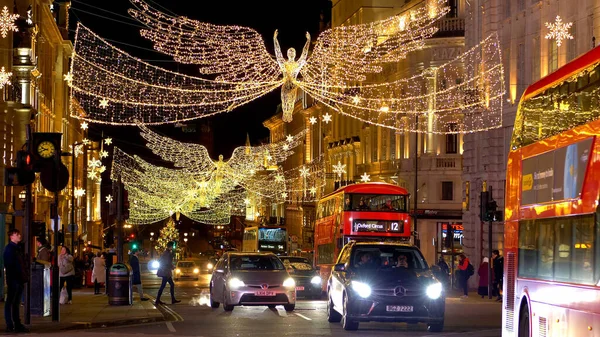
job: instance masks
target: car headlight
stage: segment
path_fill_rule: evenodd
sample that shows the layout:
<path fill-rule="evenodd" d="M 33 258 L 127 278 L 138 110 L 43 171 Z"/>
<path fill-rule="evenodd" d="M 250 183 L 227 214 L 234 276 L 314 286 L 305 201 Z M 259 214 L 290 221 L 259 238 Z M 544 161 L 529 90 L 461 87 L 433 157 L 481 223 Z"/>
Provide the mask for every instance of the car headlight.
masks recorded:
<path fill-rule="evenodd" d="M 213 264 L 212 263 L 208 263 L 207 265 L 207 269 L 209 270 L 213 269 Z"/>
<path fill-rule="evenodd" d="M 154 269 L 158 269 L 160 266 L 160 265 L 159 261 L 155 260 L 154 259 L 151 263 L 151 267 Z"/>
<path fill-rule="evenodd" d="M 368 285 L 364 283 L 356 281 L 352 281 L 351 284 L 353 290 L 361 297 L 366 298 L 370 296 L 371 294 L 371 287 Z"/>
<path fill-rule="evenodd" d="M 283 286 L 289 288 L 295 288 L 296 284 L 294 280 L 295 279 L 289 278 L 283 282 Z"/>
<path fill-rule="evenodd" d="M 177 275 L 178 274 L 182 272 L 181 271 L 178 267 L 176 270 Z"/>
<path fill-rule="evenodd" d="M 194 274 L 198 274 L 199 273 L 199 269 L 197 268 L 196 267 L 193 271 Z"/>
<path fill-rule="evenodd" d="M 311 284 L 316 284 L 314 285 L 321 284 L 322 281 L 320 276 L 314 276 L 311 280 Z"/>
<path fill-rule="evenodd" d="M 235 289 L 246 286 L 245 285 L 245 283 L 239 279 L 237 278 L 233 278 L 229 280 L 229 285 L 231 289 Z"/>
<path fill-rule="evenodd" d="M 431 299 L 437 299 L 441 296 L 442 292 L 442 284 L 440 283 L 434 283 L 436 284 L 429 285 L 426 290 L 426 292 L 427 296 Z"/>

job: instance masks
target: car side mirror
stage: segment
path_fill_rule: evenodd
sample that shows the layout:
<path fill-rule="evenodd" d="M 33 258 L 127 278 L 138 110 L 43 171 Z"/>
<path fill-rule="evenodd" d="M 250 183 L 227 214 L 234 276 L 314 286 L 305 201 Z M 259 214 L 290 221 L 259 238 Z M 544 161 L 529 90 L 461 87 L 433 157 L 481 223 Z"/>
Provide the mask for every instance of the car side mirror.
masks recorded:
<path fill-rule="evenodd" d="M 434 265 L 430 267 L 431 271 L 435 274 L 440 273 L 442 273 L 441 267 L 438 266 L 438 265 Z"/>
<path fill-rule="evenodd" d="M 339 263 L 334 266 L 334 271 L 341 272 L 346 272 L 346 267 L 344 263 Z"/>

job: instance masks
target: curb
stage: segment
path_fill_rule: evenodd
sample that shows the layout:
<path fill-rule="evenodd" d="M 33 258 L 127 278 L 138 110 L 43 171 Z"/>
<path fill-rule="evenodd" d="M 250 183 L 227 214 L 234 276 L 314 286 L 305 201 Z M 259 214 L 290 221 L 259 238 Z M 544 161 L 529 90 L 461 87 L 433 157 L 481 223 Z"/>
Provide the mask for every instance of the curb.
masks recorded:
<path fill-rule="evenodd" d="M 110 321 L 100 322 L 78 322 L 68 326 L 57 329 L 63 331 L 86 329 L 108 328 L 112 327 L 128 325 L 133 325 L 164 322 L 167 321 L 164 316 L 162 317 L 142 317 L 134 318 L 136 317 L 126 319 Z"/>

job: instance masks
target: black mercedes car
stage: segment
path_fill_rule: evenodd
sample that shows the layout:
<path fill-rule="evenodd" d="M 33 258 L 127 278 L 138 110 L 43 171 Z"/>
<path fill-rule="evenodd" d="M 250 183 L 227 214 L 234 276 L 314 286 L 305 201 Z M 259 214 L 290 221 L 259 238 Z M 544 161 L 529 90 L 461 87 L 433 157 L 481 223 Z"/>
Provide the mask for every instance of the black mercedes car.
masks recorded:
<path fill-rule="evenodd" d="M 373 321 L 419 323 L 427 323 L 429 331 L 438 332 L 444 330 L 445 296 L 442 285 L 435 277 L 418 248 L 411 245 L 399 243 L 350 242 L 345 245 L 339 255 L 327 284 L 327 309 L 329 322 L 342 322 L 344 330 L 357 330 L 360 322 Z"/>
<path fill-rule="evenodd" d="M 281 259 L 290 275 L 296 281 L 296 287 L 297 297 L 320 299 L 322 294 L 322 280 L 319 271 L 315 269 L 307 258 L 290 256 L 280 256 L 279 258 Z"/>

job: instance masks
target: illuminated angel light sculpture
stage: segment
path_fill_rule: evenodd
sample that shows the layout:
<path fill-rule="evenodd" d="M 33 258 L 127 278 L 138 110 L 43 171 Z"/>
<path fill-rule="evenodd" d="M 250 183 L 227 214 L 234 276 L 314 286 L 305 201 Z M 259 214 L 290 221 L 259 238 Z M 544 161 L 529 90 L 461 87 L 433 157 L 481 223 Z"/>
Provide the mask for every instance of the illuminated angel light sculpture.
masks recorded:
<path fill-rule="evenodd" d="M 285 120 L 289 120 L 297 87 L 309 93 L 317 91 L 339 91 L 337 86 L 366 80 L 369 75 L 381 72 L 386 64 L 402 60 L 409 52 L 424 48 L 424 41 L 438 30 L 433 24 L 448 12 L 444 0 L 427 0 L 428 5 L 373 23 L 335 27 L 320 34 L 309 57 L 307 42 L 299 59 L 295 60 L 295 51 L 290 49 L 287 61 L 283 57 L 275 35 L 276 57 L 268 53 L 262 36 L 255 30 L 247 27 L 214 25 L 178 16 L 171 16 L 154 9 L 141 0 L 130 0 L 135 7 L 129 11 L 132 16 L 147 27 L 140 34 L 154 43 L 155 49 L 171 56 L 178 62 L 197 65 L 200 73 L 211 78 L 189 76 L 165 70 L 144 62 L 114 47 L 82 25 L 78 24 L 71 72 L 73 79 L 70 83 L 73 93 L 71 116 L 100 123 L 122 124 L 136 124 L 136 120 L 144 124 L 156 124 L 169 123 L 207 116 L 234 109 L 282 86 L 282 100 Z"/>

